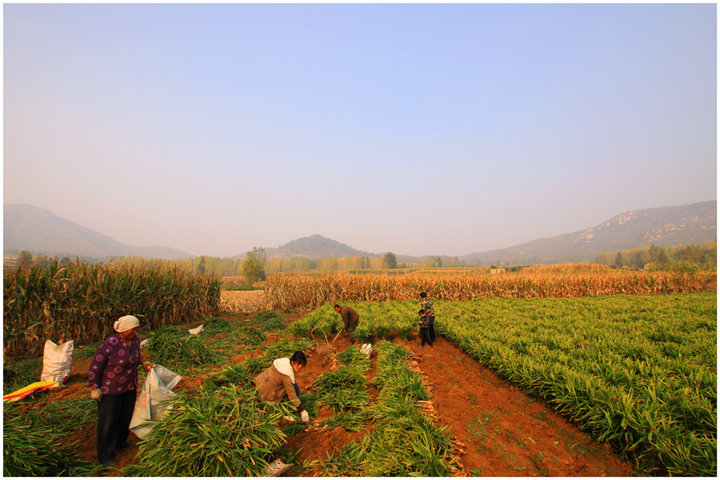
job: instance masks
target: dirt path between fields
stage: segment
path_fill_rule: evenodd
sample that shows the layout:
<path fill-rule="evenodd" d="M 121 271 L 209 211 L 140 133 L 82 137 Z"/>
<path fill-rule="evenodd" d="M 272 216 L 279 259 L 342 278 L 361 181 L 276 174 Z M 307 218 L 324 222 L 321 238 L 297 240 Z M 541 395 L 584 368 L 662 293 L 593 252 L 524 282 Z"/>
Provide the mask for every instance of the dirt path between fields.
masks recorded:
<path fill-rule="evenodd" d="M 632 464 L 623 460 L 607 445 L 600 444 L 562 417 L 553 413 L 542 403 L 523 393 L 486 368 L 446 340 L 438 338 L 433 348 L 427 346 L 421 349 L 417 339 L 406 340 L 395 338 L 393 342 L 403 346 L 416 356 L 414 360 L 430 391 L 438 425 L 448 426 L 448 432 L 457 443 L 462 476 L 538 476 L 571 477 L 631 476 L 635 473 Z M 288 448 L 297 454 L 296 461 L 326 462 L 329 454 L 336 454 L 347 441 L 359 441 L 364 432 L 350 433 L 339 427 L 331 429 L 303 431 L 288 439 Z M 324 372 L 319 356 L 311 355 L 308 360 L 308 367 L 297 380 L 302 388 Z M 375 359 L 377 353 L 373 354 L 368 380 L 372 379 L 376 370 Z M 343 337 L 337 341 L 338 351 L 342 351 L 350 345 Z M 333 415 L 331 411 L 322 410 L 317 420 L 321 421 Z M 319 470 L 315 468 L 300 474 L 307 477 L 317 475 Z M 375 386 L 368 384 L 372 394 Z"/>
<path fill-rule="evenodd" d="M 434 346 L 421 348 L 418 340 L 408 341 L 400 339 L 395 341 L 418 356 L 418 367 L 427 378 L 435 409 L 440 417 L 442 425 L 447 425 L 450 433 L 464 451 L 459 457 L 466 474 L 472 476 L 632 476 L 634 472 L 632 465 L 613 454 L 609 446 L 600 444 L 559 415 L 552 413 L 545 405 L 512 386 L 445 339 L 437 338 Z"/>

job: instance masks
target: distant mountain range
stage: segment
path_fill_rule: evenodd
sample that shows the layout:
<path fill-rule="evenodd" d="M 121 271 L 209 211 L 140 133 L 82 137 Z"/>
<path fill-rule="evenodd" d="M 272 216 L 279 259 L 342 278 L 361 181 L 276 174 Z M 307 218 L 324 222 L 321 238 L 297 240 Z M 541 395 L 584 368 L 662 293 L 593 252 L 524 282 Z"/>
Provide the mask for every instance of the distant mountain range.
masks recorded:
<path fill-rule="evenodd" d="M 666 246 L 713 241 L 717 240 L 717 201 L 709 201 L 683 206 L 656 208 L 624 212 L 597 226 L 576 232 L 532 241 L 503 249 L 472 253 L 458 258 L 468 264 L 533 264 L 590 261 L 600 253 L 653 245 Z M 4 251 L 11 254 L 23 250 L 49 255 L 81 257 L 101 259 L 116 256 L 138 256 L 163 259 L 183 259 L 195 256 L 169 247 L 154 246 L 142 247 L 130 246 L 57 216 L 47 210 L 29 205 L 5 205 L 4 210 Z M 277 248 L 265 248 L 268 258 L 284 258 L 301 257 L 316 259 L 329 257 L 368 256 L 383 255 L 365 252 L 320 235 L 314 235 L 293 240 Z M 406 256 L 395 252 L 399 262 L 418 261 L 425 257 Z"/>
<path fill-rule="evenodd" d="M 4 205 L 4 232 L 3 251 L 9 253 L 26 250 L 51 256 L 65 256 L 104 259 L 109 257 L 134 256 L 163 259 L 181 259 L 193 257 L 191 254 L 163 246 L 150 246 L 144 247 L 130 246 L 65 219 L 57 216 L 48 210 L 28 205 Z"/>
<path fill-rule="evenodd" d="M 474 253 L 459 257 L 462 261 L 483 264 L 539 264 L 590 261 L 599 253 L 650 246 L 667 246 L 717 241 L 717 201 L 709 201 L 682 206 L 654 208 L 624 212 L 594 227 L 571 233 L 548 238 L 540 239 L 503 249 Z"/>

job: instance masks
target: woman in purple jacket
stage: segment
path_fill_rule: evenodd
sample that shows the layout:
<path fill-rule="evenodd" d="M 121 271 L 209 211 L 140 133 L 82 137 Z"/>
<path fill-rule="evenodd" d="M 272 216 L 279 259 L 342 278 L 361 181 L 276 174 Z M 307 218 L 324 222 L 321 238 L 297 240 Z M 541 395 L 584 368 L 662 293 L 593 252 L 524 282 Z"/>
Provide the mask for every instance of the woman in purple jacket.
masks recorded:
<path fill-rule="evenodd" d="M 140 350 L 140 341 L 136 334 L 139 329 L 139 321 L 135 316 L 127 315 L 118 319 L 113 326 L 115 333 L 106 339 L 97 349 L 91 364 L 88 375 L 91 397 L 98 402 L 97 445 L 97 453 L 99 462 L 106 465 L 112 465 L 114 461 L 113 455 L 115 451 L 126 447 L 130 423 L 134 409 L 138 387 L 138 369 L 141 365 L 149 371 L 153 365 L 143 361 Z"/>

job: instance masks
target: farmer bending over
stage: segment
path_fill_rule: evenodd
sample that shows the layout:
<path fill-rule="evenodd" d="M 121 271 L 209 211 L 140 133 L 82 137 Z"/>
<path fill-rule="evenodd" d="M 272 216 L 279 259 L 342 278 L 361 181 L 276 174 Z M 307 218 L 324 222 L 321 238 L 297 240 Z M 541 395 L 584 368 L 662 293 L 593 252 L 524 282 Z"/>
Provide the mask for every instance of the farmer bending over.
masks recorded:
<path fill-rule="evenodd" d="M 354 342 L 353 334 L 359 322 L 359 314 L 355 310 L 348 306 L 341 306 L 337 304 L 334 305 L 334 310 L 341 315 L 344 324 L 343 328 L 348 334 L 350 340 L 350 344 L 353 344 Z"/>
<path fill-rule="evenodd" d="M 254 380 L 254 384 L 258 389 L 258 393 L 261 399 L 265 401 L 278 402 L 286 396 L 291 403 L 295 406 L 302 419 L 306 424 L 309 420 L 309 413 L 303 408 L 299 399 L 299 388 L 296 383 L 295 378 L 295 373 L 305 366 L 307 362 L 305 354 L 300 351 L 295 351 L 291 357 L 287 358 L 279 358 L 273 361 L 272 365 L 258 375 Z"/>

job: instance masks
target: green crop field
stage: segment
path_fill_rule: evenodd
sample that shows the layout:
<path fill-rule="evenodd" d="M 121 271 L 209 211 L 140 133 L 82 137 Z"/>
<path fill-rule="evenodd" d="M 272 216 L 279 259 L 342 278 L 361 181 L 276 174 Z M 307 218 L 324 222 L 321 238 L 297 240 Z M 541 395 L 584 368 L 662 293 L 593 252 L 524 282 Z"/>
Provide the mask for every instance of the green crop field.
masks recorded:
<path fill-rule="evenodd" d="M 435 302 L 436 330 L 471 356 L 529 392 L 539 396 L 599 440 L 609 442 L 633 459 L 640 470 L 653 474 L 716 476 L 717 470 L 716 444 L 717 416 L 717 295 L 713 292 L 664 295 L 529 299 L 488 299 L 465 302 Z M 387 338 L 393 334 L 408 335 L 416 329 L 418 302 L 359 303 L 348 303 L 358 311 L 362 320 L 355 333 L 356 338 L 363 340 L 370 337 Z M 316 324 L 329 333 L 337 331 L 342 323 L 328 303 L 292 325 L 294 334 L 304 335 Z"/>
<path fill-rule="evenodd" d="M 295 466 L 291 473 L 303 475 L 362 476 L 406 475 L 447 476 L 456 470 L 450 424 L 441 415 L 434 424 L 420 407 L 430 394 L 408 363 L 413 354 L 396 344 L 399 338 L 409 338 L 417 332 L 419 301 L 351 302 L 361 319 L 354 335 L 358 341 L 371 341 L 376 349 L 372 370 L 356 345 L 337 352 L 338 366 L 321 371 L 300 398 L 313 419 L 320 419 L 314 440 L 340 425 L 345 432 L 366 433 L 338 449 L 321 451 L 322 459 L 295 461 L 284 443 L 297 435 L 311 435 L 299 425 L 277 428 L 276 421 L 282 414 L 294 414 L 286 405 L 272 408 L 257 401 L 252 391 L 252 378 L 275 359 L 298 350 L 311 352 L 326 339 L 313 327 L 320 326 L 331 340 L 343 323 L 329 303 L 303 316 L 290 319 L 265 311 L 243 319 L 204 318 L 206 332 L 193 338 L 182 328 L 166 326 L 145 331 L 150 358 L 195 379 L 191 388 L 176 397 L 171 414 L 157 422 L 155 434 L 139 444 L 138 456 L 123 467 L 122 475 L 165 474 L 211 476 L 260 475 L 277 454 Z M 717 294 L 713 292 L 566 298 L 490 298 L 463 302 L 435 301 L 437 333 L 526 393 L 539 399 L 600 442 L 607 442 L 634 463 L 637 475 L 717 476 Z M 59 452 L 77 449 L 77 429 L 91 421 L 85 397 L 56 411 L 47 406 L 37 410 L 40 417 L 22 415 L 21 409 L 9 406 L 4 413 L 5 472 L 16 476 L 24 474 L 85 476 L 101 473 L 95 466 L 68 454 L 62 457 L 39 455 L 28 438 L 43 438 Z M 27 371 L 39 369 L 40 362 L 6 364 L 6 393 L 32 380 Z M 84 358 L 97 347 L 93 342 L 75 350 L 76 359 Z M 555 465 L 550 453 L 546 464 L 536 457 L 538 474 Z M 502 457 L 509 467 L 523 468 L 518 459 Z M 67 422 L 72 433 L 47 429 Z M 261 413 L 264 420 L 238 413 L 246 410 Z M 50 415 L 63 415 L 62 420 L 46 422 Z M 42 402 L 45 393 L 24 402 Z M 245 356 L 240 364 L 230 356 Z"/>

